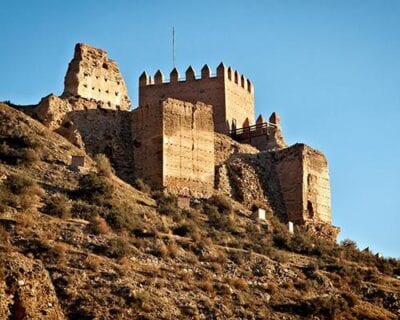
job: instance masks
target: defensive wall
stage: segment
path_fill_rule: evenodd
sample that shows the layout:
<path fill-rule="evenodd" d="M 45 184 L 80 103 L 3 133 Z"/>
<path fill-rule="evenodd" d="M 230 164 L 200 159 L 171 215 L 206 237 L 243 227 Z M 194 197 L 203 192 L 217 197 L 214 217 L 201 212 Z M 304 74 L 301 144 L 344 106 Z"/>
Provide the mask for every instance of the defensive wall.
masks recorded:
<path fill-rule="evenodd" d="M 146 105 L 133 110 L 133 124 L 135 171 L 138 177 L 143 179 L 154 188 L 165 189 L 171 193 L 183 196 L 208 197 L 212 195 L 214 184 L 214 127 L 211 107 L 199 102 L 195 104 L 169 98 L 152 105 Z"/>
<path fill-rule="evenodd" d="M 194 69 L 190 66 L 185 73 L 185 78 L 181 79 L 178 70 L 175 68 L 171 71 L 169 80 L 165 80 L 162 73 L 159 69 L 152 78 L 144 71 L 139 79 L 139 106 L 151 105 L 168 97 L 193 103 L 200 101 L 213 107 L 214 130 L 217 132 L 228 134 L 233 127 L 241 127 L 245 121 L 250 124 L 254 124 L 254 87 L 250 80 L 241 75 L 230 67 L 227 68 L 222 62 L 216 69 L 216 74 L 212 76 L 210 68 L 206 65 L 202 68 L 200 77 L 196 76 Z"/>
<path fill-rule="evenodd" d="M 69 64 L 64 83 L 63 97 L 77 96 L 88 99 L 93 99 L 97 101 L 102 108 L 127 110 L 130 106 L 130 102 L 124 80 L 115 61 L 108 58 L 106 51 L 80 43 L 76 45 L 74 56 Z"/>
<path fill-rule="evenodd" d="M 92 156 L 98 153 L 106 153 L 118 175 L 129 183 L 140 177 L 154 189 L 162 189 L 177 195 L 201 198 L 211 196 L 215 191 L 222 192 L 249 206 L 254 201 L 263 201 L 285 215 L 285 219 L 300 225 L 313 224 L 313 229 L 318 223 L 331 224 L 329 173 L 326 158 L 322 153 L 302 144 L 287 147 L 284 141 L 279 116 L 274 112 L 267 121 L 260 115 L 254 124 L 254 87 L 248 79 L 221 63 L 213 76 L 207 64 L 202 68 L 201 75 L 197 77 L 192 67 L 187 68 L 185 79 L 180 79 L 177 69 L 172 70 L 169 80 L 165 80 L 161 72 L 157 71 L 153 78 L 144 73 L 139 78 L 139 106 L 131 112 L 127 110 L 130 104 L 123 79 L 115 62 L 109 59 L 104 51 L 82 44 L 78 44 L 66 75 L 63 96 L 50 95 L 44 98 L 36 108 L 32 108 L 29 113 L 55 131 L 61 134 Z"/>

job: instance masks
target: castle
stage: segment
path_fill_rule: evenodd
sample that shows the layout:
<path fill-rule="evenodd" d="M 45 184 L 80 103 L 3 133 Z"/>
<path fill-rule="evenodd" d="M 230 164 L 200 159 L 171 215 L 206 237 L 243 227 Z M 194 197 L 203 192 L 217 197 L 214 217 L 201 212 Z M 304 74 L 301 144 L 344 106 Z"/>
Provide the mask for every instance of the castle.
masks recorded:
<path fill-rule="evenodd" d="M 331 226 L 330 189 L 327 161 L 322 153 L 302 144 L 287 147 L 282 135 L 279 116 L 273 112 L 267 122 L 261 114 L 255 121 L 254 94 L 254 85 L 249 79 L 221 63 L 213 74 L 206 64 L 201 70 L 201 74 L 197 75 L 192 67 L 187 68 L 183 80 L 175 68 L 170 72 L 169 80 L 164 79 L 163 73 L 159 69 L 152 78 L 144 71 L 139 79 L 139 105 L 130 111 L 131 104 L 123 78 L 116 63 L 108 57 L 105 51 L 83 44 L 77 44 L 65 78 L 64 91 L 61 96 L 49 95 L 28 113 L 90 154 L 103 153 L 109 157 L 119 177 L 130 183 L 139 178 L 155 189 L 162 189 L 179 196 L 195 198 L 206 198 L 217 192 L 226 194 L 250 207 L 253 201 L 265 202 L 285 220 L 323 230 L 334 239 L 338 230 Z"/>

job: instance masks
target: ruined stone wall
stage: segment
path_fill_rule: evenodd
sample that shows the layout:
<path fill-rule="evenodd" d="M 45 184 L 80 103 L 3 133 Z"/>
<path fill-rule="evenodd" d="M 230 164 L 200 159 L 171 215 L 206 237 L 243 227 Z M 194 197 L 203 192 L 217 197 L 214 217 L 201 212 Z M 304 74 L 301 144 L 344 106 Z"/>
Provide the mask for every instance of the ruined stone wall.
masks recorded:
<path fill-rule="evenodd" d="M 331 222 L 331 210 L 330 187 L 329 174 L 327 161 L 323 153 L 305 146 L 303 154 L 303 166 L 304 170 L 303 175 L 304 195 L 304 204 L 308 203 L 304 208 L 307 219 L 316 220 L 314 219 L 329 223 Z"/>
<path fill-rule="evenodd" d="M 31 116 L 40 121 L 52 130 L 60 134 L 92 156 L 102 153 L 107 155 L 118 176 L 128 182 L 132 182 L 134 178 L 133 171 L 133 155 L 131 121 L 130 122 L 131 113 L 127 111 L 104 109 L 100 109 L 96 107 L 97 103 L 95 101 L 82 98 L 61 98 L 54 95 L 50 95 L 42 99 L 38 106 L 29 111 Z"/>
<path fill-rule="evenodd" d="M 276 153 L 279 160 L 277 164 L 277 170 L 279 178 L 281 191 L 283 196 L 288 215 L 288 219 L 298 224 L 302 224 L 308 221 L 319 221 L 331 224 L 330 188 L 328 168 L 327 162 L 325 156 L 320 152 L 302 144 L 297 144 L 289 148 L 283 150 Z"/>
<path fill-rule="evenodd" d="M 130 119 L 131 113 L 127 111 L 100 109 L 94 109 L 92 110 L 73 111 L 68 114 L 68 120 L 67 124 L 71 123 L 73 130 L 77 131 L 82 139 L 85 151 L 92 156 L 99 154 L 105 154 L 109 159 L 118 176 L 130 184 L 134 181 L 134 171 L 132 137 L 131 123 Z"/>
<path fill-rule="evenodd" d="M 167 99 L 163 103 L 163 183 L 170 192 L 184 196 L 207 197 L 212 196 L 214 180 L 214 130 L 211 106 L 200 103 L 193 104 L 173 99 Z"/>
<path fill-rule="evenodd" d="M 301 224 L 304 222 L 303 211 L 304 206 L 303 201 L 303 171 L 302 146 L 295 145 L 276 153 L 277 158 L 276 167 L 276 171 L 279 178 L 280 189 L 283 199 L 288 220 L 293 222 L 296 224 Z"/>
<path fill-rule="evenodd" d="M 108 58 L 106 52 L 88 45 L 80 43 L 76 45 L 75 50 L 74 57 L 69 64 L 64 83 L 63 97 L 76 96 L 88 99 L 93 99 L 97 101 L 102 108 L 127 110 L 130 106 L 130 102 L 124 80 L 115 61 Z"/>
<path fill-rule="evenodd" d="M 169 81 L 165 81 L 161 72 L 159 71 L 154 75 L 154 79 L 143 73 L 139 80 L 139 105 L 153 104 L 169 97 L 193 103 L 200 101 L 213 106 L 213 116 L 215 131 L 228 134 L 233 121 L 241 125 L 246 118 L 249 118 L 250 123 L 254 123 L 254 92 L 251 82 L 240 75 L 239 82 L 236 83 L 233 77 L 229 78 L 229 74 L 232 73 L 232 69 L 220 64 L 218 68 L 215 76 L 212 76 L 210 70 L 207 65 L 203 67 L 201 74 L 201 78 L 197 78 L 193 69 L 190 66 L 186 72 L 184 80 L 180 79 L 178 71 L 175 69 L 171 72 Z"/>
<path fill-rule="evenodd" d="M 162 127 L 163 105 L 161 101 L 155 104 L 140 106 L 132 111 L 132 143 L 134 151 L 134 165 L 135 177 L 142 179 L 154 189 L 159 189 L 163 188 L 163 132 Z"/>

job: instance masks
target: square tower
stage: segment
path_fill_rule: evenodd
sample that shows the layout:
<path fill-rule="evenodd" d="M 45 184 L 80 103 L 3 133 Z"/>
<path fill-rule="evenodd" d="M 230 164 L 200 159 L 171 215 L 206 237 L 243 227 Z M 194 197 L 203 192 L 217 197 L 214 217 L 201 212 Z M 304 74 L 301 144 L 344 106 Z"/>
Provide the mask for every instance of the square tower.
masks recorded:
<path fill-rule="evenodd" d="M 175 67 L 171 72 L 169 81 L 165 81 L 163 75 L 159 69 L 153 77 L 148 76 L 144 71 L 139 80 L 139 106 L 153 105 L 161 100 L 168 98 L 172 98 L 193 103 L 202 102 L 213 107 L 214 130 L 221 133 L 229 134 L 231 130 L 238 127 L 242 127 L 244 123 L 248 126 L 254 124 L 255 117 L 254 108 L 254 90 L 253 85 L 250 80 L 241 75 L 230 67 L 226 68 L 222 62 L 216 69 L 216 74 L 211 74 L 210 68 L 206 65 L 201 69 L 201 75 L 197 77 L 194 70 L 191 66 L 186 70 L 185 78 L 181 79 L 178 71 Z"/>

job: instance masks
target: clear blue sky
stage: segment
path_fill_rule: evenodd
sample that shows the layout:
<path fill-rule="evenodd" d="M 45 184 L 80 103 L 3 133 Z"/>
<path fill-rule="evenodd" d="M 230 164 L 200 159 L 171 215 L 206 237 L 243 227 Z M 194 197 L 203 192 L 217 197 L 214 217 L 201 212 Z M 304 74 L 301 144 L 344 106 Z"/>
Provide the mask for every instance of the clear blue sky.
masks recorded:
<path fill-rule="evenodd" d="M 257 113 L 269 114 L 275 110 L 281 115 L 285 137 L 289 143 L 304 142 L 326 153 L 330 163 L 333 223 L 343 229 L 340 238 L 352 238 L 363 248 L 367 246 L 388 256 L 400 257 L 400 15 L 400 1 L 377 0 L 309 1 L 286 0 L 266 1 L 217 1 L 213 0 L 191 1 L 146 0 L 140 1 L 82 0 L 12 1 L 0 0 L 0 99 L 22 104 L 37 103 L 40 98 L 52 92 L 61 94 L 63 86 L 63 78 L 75 43 L 84 42 L 107 50 L 110 56 L 118 62 L 135 106 L 137 102 L 137 78 L 144 69 L 153 74 L 159 67 L 167 75 L 171 68 L 171 28 L 175 25 L 177 36 L 177 64 L 182 74 L 190 63 L 198 72 L 205 62 L 214 68 L 222 60 L 250 78 L 255 86 Z"/>

